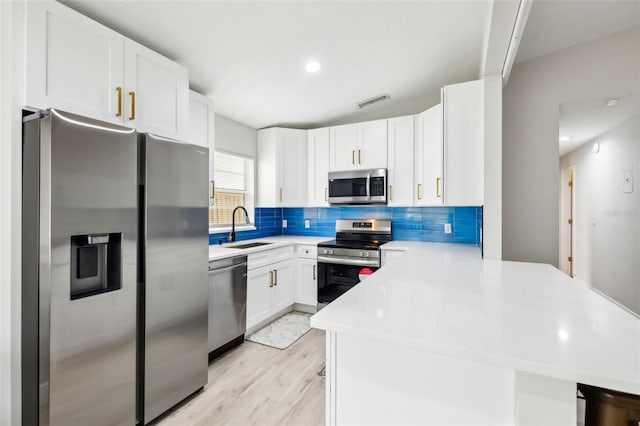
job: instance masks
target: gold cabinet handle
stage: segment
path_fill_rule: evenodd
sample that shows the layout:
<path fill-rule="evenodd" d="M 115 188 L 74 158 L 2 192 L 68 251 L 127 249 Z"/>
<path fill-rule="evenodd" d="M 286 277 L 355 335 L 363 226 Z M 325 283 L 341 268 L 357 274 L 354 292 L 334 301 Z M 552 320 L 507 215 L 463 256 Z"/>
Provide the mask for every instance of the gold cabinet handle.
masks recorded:
<path fill-rule="evenodd" d="M 270 288 L 274 286 L 274 271 L 269 271 L 270 277 L 270 284 L 269 286 Z"/>
<path fill-rule="evenodd" d="M 441 178 L 439 177 L 440 178 L 436 178 L 436 196 L 437 198 L 441 198 L 440 188 L 440 184 Z"/>
<path fill-rule="evenodd" d="M 280 188 L 279 191 L 279 199 L 281 203 L 283 200 L 283 188 Z"/>
<path fill-rule="evenodd" d="M 325 187 L 324 192 L 325 195 L 324 196 L 326 202 L 328 202 L 328 188 Z"/>
<path fill-rule="evenodd" d="M 316 265 L 313 265 L 313 280 L 316 280 Z"/>
<path fill-rule="evenodd" d="M 278 281 L 277 270 L 274 270 L 274 286 L 277 286 L 278 285 Z"/>
<path fill-rule="evenodd" d="M 355 165 L 355 150 L 352 150 L 352 165 Z"/>
<path fill-rule="evenodd" d="M 215 187 L 214 180 L 210 180 L 210 200 L 213 201 L 215 197 Z"/>
<path fill-rule="evenodd" d="M 118 94 L 117 107 L 117 112 L 115 115 L 116 117 L 120 117 L 122 116 L 123 96 L 123 88 L 119 86 L 120 87 L 116 87 L 116 90 Z"/>
<path fill-rule="evenodd" d="M 134 91 L 130 91 L 129 94 L 131 98 L 131 113 L 129 119 L 130 120 L 134 121 L 136 117 L 135 110 L 136 107 L 135 102 L 135 93 Z"/>
<path fill-rule="evenodd" d="M 392 185 L 389 185 L 389 200 L 393 200 L 393 189 Z"/>
<path fill-rule="evenodd" d="M 358 164 L 362 165 L 360 164 L 362 164 L 361 157 L 361 151 L 362 150 L 358 149 Z"/>
<path fill-rule="evenodd" d="M 417 184 L 417 199 L 420 200 L 422 199 L 421 194 L 421 186 L 422 186 L 421 184 Z"/>

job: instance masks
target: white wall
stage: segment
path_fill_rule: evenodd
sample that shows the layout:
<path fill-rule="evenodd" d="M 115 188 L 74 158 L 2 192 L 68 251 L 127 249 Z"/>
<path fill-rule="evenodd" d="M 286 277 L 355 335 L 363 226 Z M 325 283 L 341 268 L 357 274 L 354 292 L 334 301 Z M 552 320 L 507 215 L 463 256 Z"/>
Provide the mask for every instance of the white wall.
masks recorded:
<path fill-rule="evenodd" d="M 215 146 L 217 150 L 233 153 L 248 157 L 255 159 L 257 150 L 257 130 L 221 115 L 216 114 L 215 119 Z"/>
<path fill-rule="evenodd" d="M 638 175 L 640 171 L 640 117 L 636 117 L 600 136 L 562 157 L 560 164 L 561 169 L 575 165 L 574 195 L 575 199 L 574 225 L 574 275 L 580 278 L 614 299 L 640 314 L 640 191 Z M 634 187 L 632 193 L 622 193 L 623 169 L 634 169 Z M 600 146 L 600 150 L 596 155 L 591 149 L 596 140 Z"/>
<path fill-rule="evenodd" d="M 20 45 L 23 40 L 24 3 L 20 1 L 12 2 L 0 1 L 0 198 L 2 202 L 0 209 L 0 426 L 21 424 L 20 409 L 21 405 L 20 390 L 20 335 L 21 295 L 20 291 L 21 263 L 21 116 L 23 77 L 23 50 Z"/>
<path fill-rule="evenodd" d="M 503 92 L 503 157 L 502 168 L 503 176 L 502 223 L 503 259 L 547 263 L 558 266 L 559 238 L 559 179 L 558 120 L 559 104 L 620 96 L 640 87 L 640 29 L 636 28 L 514 66 L 508 82 Z"/>

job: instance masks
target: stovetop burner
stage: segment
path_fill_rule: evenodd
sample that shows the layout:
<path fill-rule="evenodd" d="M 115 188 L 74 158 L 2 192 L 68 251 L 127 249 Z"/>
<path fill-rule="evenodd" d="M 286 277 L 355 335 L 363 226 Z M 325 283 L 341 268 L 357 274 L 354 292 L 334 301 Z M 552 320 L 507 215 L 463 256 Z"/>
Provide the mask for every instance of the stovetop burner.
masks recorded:
<path fill-rule="evenodd" d="M 318 244 L 318 247 L 329 248 L 339 248 L 365 250 L 379 250 L 380 246 L 391 240 L 391 220 L 368 219 L 360 220 L 361 219 L 349 220 L 342 219 L 336 221 L 336 239 L 331 241 Z"/>

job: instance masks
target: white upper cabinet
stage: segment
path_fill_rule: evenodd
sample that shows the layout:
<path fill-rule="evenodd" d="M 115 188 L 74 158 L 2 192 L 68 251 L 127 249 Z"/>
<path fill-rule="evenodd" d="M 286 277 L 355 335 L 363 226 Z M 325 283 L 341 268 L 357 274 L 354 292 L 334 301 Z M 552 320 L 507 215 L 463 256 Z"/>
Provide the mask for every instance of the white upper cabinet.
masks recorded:
<path fill-rule="evenodd" d="M 188 74 L 186 68 L 137 43 L 125 39 L 125 106 L 125 120 L 131 121 L 138 130 L 184 140 L 188 138 L 189 104 Z"/>
<path fill-rule="evenodd" d="M 119 124 L 123 124 L 123 114 L 118 96 L 123 97 L 124 67 L 124 37 L 86 17 L 56 2 L 27 1 L 26 6 L 26 57 L 25 100 L 26 106 L 41 109 L 52 107 L 105 121 Z"/>
<path fill-rule="evenodd" d="M 359 168 L 367 169 L 380 168 L 387 168 L 387 119 L 383 120 L 371 121 L 357 124 L 358 131 L 357 162 Z"/>
<path fill-rule="evenodd" d="M 190 91 L 189 106 L 189 135 L 186 141 L 193 144 L 209 148 L 209 197 L 211 204 L 213 201 L 213 188 L 215 156 L 215 119 L 214 104 L 212 99 L 193 91 Z"/>
<path fill-rule="evenodd" d="M 258 207 L 301 207 L 307 205 L 307 143 L 305 130 L 277 128 L 258 130 L 257 150 L 258 164 Z"/>
<path fill-rule="evenodd" d="M 308 205 L 315 207 L 329 206 L 328 197 L 329 146 L 329 128 L 321 128 L 307 131 L 308 170 Z"/>
<path fill-rule="evenodd" d="M 388 147 L 387 151 L 388 173 L 388 186 L 387 190 L 389 206 L 409 206 L 413 205 L 414 192 L 414 166 L 412 160 L 414 153 L 414 116 L 408 116 L 388 119 Z"/>
<path fill-rule="evenodd" d="M 442 94 L 444 125 L 444 200 L 446 205 L 455 206 L 483 206 L 484 193 L 484 80 L 477 80 L 443 87 Z"/>
<path fill-rule="evenodd" d="M 366 169 L 387 167 L 387 120 L 378 120 L 368 122 L 330 127 L 330 160 L 329 167 L 330 171 L 338 171 L 362 168 Z"/>
<path fill-rule="evenodd" d="M 134 42 L 98 23 L 56 2 L 50 1 L 28 1 L 26 5 L 26 51 L 25 106 L 43 109 L 52 107 L 101 120 L 128 126 L 144 132 L 152 132 L 158 135 L 184 140 L 188 137 L 189 104 L 188 77 L 186 68 Z"/>
<path fill-rule="evenodd" d="M 443 204 L 443 170 L 442 105 L 439 104 L 415 116 L 415 163 L 414 202 L 415 206 L 435 206 Z"/>

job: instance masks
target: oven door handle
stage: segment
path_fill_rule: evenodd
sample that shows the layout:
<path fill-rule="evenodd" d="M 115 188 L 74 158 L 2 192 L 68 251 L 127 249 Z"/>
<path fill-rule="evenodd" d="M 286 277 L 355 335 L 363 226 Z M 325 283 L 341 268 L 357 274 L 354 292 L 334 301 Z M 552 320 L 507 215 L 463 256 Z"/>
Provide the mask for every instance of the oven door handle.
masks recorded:
<path fill-rule="evenodd" d="M 323 256 L 319 255 L 317 258 L 318 263 L 335 264 L 346 265 L 361 266 L 380 267 L 378 259 L 357 259 L 346 257 L 335 257 Z"/>

